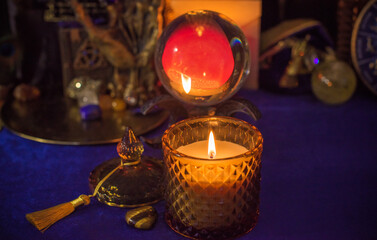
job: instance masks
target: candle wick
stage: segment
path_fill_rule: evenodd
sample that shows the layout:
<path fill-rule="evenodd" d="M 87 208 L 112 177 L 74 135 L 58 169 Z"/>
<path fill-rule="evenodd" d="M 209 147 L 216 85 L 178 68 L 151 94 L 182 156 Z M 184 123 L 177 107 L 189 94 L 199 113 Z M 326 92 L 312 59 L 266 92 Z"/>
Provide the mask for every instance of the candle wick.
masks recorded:
<path fill-rule="evenodd" d="M 210 153 L 210 157 L 209 155 L 210 159 L 213 159 L 215 157 L 215 153 L 216 152 L 212 151 Z"/>

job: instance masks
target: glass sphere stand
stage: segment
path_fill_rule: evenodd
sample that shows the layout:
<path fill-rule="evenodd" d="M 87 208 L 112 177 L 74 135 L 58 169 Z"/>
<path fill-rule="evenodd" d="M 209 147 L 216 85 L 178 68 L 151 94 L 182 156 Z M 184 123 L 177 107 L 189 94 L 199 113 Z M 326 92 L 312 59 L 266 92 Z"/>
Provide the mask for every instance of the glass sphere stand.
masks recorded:
<path fill-rule="evenodd" d="M 232 98 L 220 103 L 213 106 L 199 106 L 182 103 L 178 101 L 173 97 L 169 95 L 162 95 L 149 101 L 143 106 L 140 109 L 141 113 L 145 115 L 151 114 L 158 109 L 166 110 L 169 114 L 169 126 L 181 120 L 189 117 L 202 116 L 232 116 L 237 113 L 241 113 L 245 114 L 252 119 L 256 121 L 260 119 L 262 115 L 259 109 L 253 103 L 246 99 L 240 98 Z M 141 137 L 144 142 L 151 146 L 155 148 L 161 148 L 161 135 L 156 137 L 152 138 Z"/>
<path fill-rule="evenodd" d="M 250 72 L 250 56 L 248 43 L 242 31 L 233 21 L 222 14 L 206 10 L 199 10 L 186 13 L 172 21 L 164 30 L 157 43 L 155 54 L 155 65 L 157 74 L 162 84 L 169 94 L 156 97 L 145 104 L 140 110 L 143 115 L 151 114 L 157 109 L 163 109 L 170 113 L 170 125 L 180 120 L 196 116 L 231 116 L 236 113 L 244 113 L 256 121 L 261 117 L 261 113 L 255 105 L 249 101 L 232 97 L 242 86 Z M 154 147 L 161 147 L 161 136 L 150 139 L 143 138 L 144 142 Z"/>

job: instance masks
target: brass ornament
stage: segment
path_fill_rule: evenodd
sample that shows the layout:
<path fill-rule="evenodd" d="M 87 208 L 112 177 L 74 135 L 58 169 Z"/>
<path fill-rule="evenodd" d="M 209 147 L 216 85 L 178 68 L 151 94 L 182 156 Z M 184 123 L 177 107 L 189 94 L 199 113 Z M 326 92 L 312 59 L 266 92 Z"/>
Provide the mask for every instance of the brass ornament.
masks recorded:
<path fill-rule="evenodd" d="M 115 95 L 124 99 L 128 105 L 134 106 L 141 105 L 156 94 L 155 84 L 156 78 L 152 64 L 151 58 L 153 54 L 159 31 L 158 15 L 161 14 L 160 7 L 163 1 L 155 1 L 148 3 L 141 1 L 117 1 L 113 4 L 107 6 L 109 21 L 108 26 L 104 28 L 97 27 L 93 22 L 90 16 L 82 4 L 75 0 L 71 0 L 72 7 L 76 15 L 77 19 L 81 22 L 88 34 L 91 41 L 114 67 L 113 75 L 113 79 L 115 87 Z"/>
<path fill-rule="evenodd" d="M 77 51 L 73 64 L 73 68 L 76 70 L 89 70 L 107 67 L 108 63 L 104 57 L 94 45 L 87 39 L 84 40 L 84 41 Z M 71 31 L 71 38 L 73 37 L 72 33 L 77 32 L 77 30 L 75 31 Z"/>

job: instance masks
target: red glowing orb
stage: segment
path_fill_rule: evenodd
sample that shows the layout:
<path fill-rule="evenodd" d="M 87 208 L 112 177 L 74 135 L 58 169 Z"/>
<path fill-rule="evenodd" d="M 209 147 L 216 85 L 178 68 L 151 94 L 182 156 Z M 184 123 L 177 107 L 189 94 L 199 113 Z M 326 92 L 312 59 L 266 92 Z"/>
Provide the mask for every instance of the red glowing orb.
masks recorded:
<path fill-rule="evenodd" d="M 166 43 L 162 57 L 162 63 L 164 70 L 169 78 L 176 83 L 182 83 L 182 77 L 187 78 L 191 78 L 191 89 L 215 89 L 220 87 L 227 82 L 233 71 L 234 67 L 234 61 L 232 51 L 228 39 L 220 28 L 213 25 L 185 24 L 172 33 Z"/>

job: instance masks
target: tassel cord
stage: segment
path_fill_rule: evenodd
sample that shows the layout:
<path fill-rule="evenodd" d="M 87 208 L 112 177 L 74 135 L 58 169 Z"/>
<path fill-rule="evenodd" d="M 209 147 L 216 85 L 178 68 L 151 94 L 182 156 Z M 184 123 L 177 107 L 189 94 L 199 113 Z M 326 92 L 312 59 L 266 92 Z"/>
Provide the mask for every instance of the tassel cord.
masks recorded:
<path fill-rule="evenodd" d="M 61 204 L 47 209 L 27 214 L 25 216 L 27 220 L 43 233 L 45 231 L 53 224 L 56 222 L 72 213 L 76 208 L 82 205 L 86 205 L 90 204 L 90 198 L 97 195 L 100 188 L 105 181 L 116 171 L 124 166 L 129 166 L 136 165 L 140 163 L 140 159 L 133 161 L 124 161 L 122 159 L 120 164 L 110 172 L 102 179 L 98 183 L 93 192 L 93 194 L 89 195 L 80 195 L 78 198 L 66 203 Z"/>

